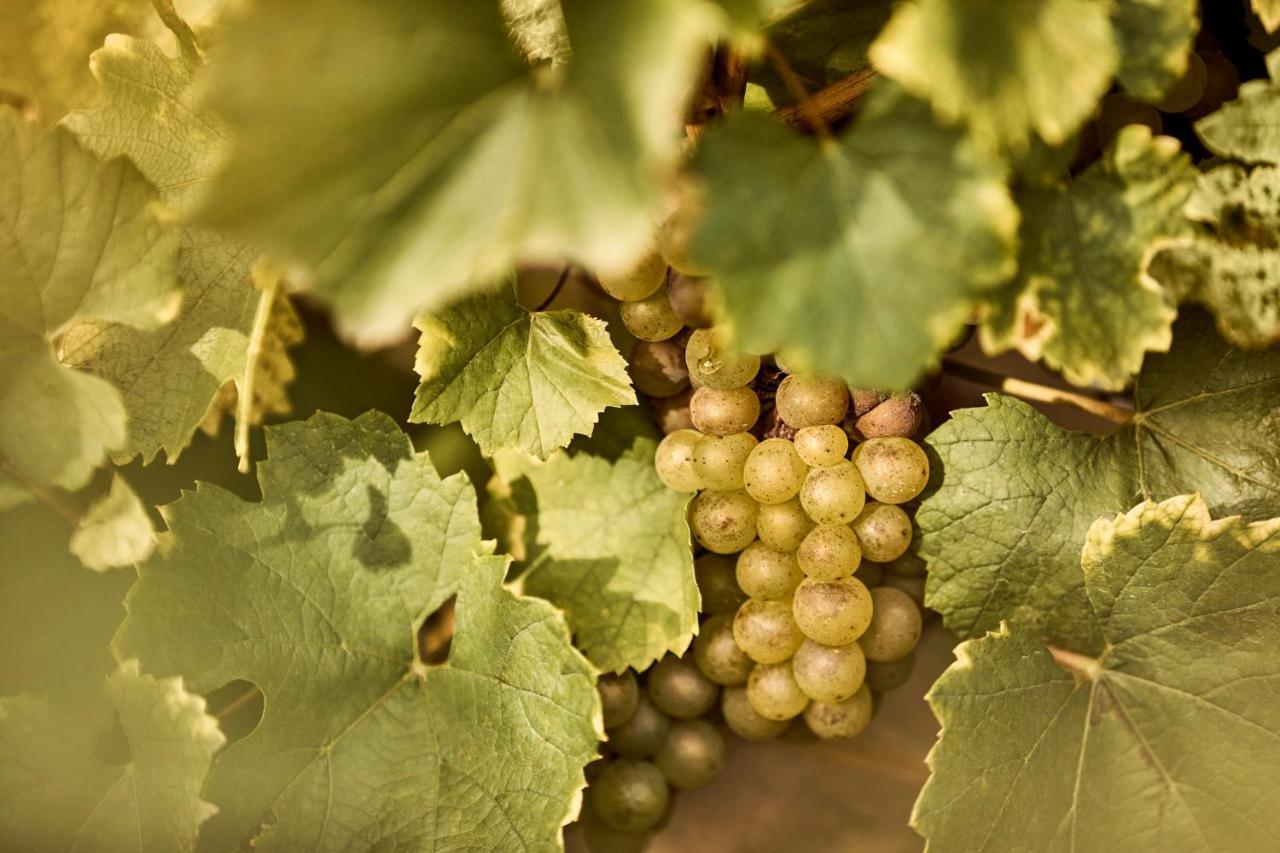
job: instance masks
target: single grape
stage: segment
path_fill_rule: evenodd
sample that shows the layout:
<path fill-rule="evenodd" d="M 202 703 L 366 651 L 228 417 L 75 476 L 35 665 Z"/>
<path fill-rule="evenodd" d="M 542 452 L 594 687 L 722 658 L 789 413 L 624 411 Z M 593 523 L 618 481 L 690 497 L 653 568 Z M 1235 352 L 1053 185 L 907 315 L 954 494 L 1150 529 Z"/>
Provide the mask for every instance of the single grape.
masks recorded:
<path fill-rule="evenodd" d="M 784 421 L 797 429 L 826 424 L 840 424 L 849 408 L 850 398 L 847 386 L 840 380 L 830 377 L 812 375 L 808 376 L 791 374 L 778 387 L 775 400 L 778 412 Z"/>
<path fill-rule="evenodd" d="M 861 582 L 849 577 L 832 580 L 817 580 L 809 577 L 797 587 L 793 601 L 793 614 L 795 622 L 805 636 L 825 645 L 845 645 L 859 639 L 872 620 L 872 599 L 867 589 Z"/>
<path fill-rule="evenodd" d="M 694 659 L 701 673 L 713 683 L 724 686 L 734 686 L 744 684 L 754 664 L 752 660 L 738 647 L 733 634 L 734 617 L 729 614 L 720 614 L 704 621 L 694 643 Z"/>
<path fill-rule="evenodd" d="M 602 822 L 611 828 L 625 833 L 641 833 L 651 829 L 663 819 L 669 803 L 669 789 L 663 774 L 655 765 L 646 761 L 630 760 L 610 761 L 602 770 L 588 789 L 593 809 Z"/>
<path fill-rule="evenodd" d="M 810 699 L 821 702 L 840 702 L 853 696 L 863 684 L 866 670 L 866 658 L 861 648 L 857 642 L 841 646 L 828 646 L 806 639 L 793 657 L 792 666 L 797 683 Z"/>
<path fill-rule="evenodd" d="M 714 615 L 725 614 L 732 616 L 745 601 L 747 597 L 738 586 L 735 575 L 736 571 L 736 561 L 730 556 L 712 553 L 704 553 L 695 560 L 695 576 L 701 595 L 703 612 Z"/>
<path fill-rule="evenodd" d="M 906 593 L 892 587 L 882 586 L 870 591 L 873 610 L 871 622 L 859 640 L 867 659 L 879 662 L 888 662 L 901 659 L 911 653 L 919 642 L 922 628 L 921 613 L 915 602 Z"/>
<path fill-rule="evenodd" d="M 920 396 L 912 391 L 891 396 L 861 416 L 856 421 L 856 429 L 864 439 L 895 436 L 912 438 L 923 425 L 925 410 Z"/>
<path fill-rule="evenodd" d="M 695 448 L 693 458 L 693 469 L 705 488 L 720 490 L 734 490 L 744 488 L 743 468 L 749 455 L 757 445 L 757 439 L 749 433 L 741 432 L 724 436 L 708 435 Z"/>
<path fill-rule="evenodd" d="M 854 388 L 850 390 L 851 402 L 851 413 L 855 418 L 859 418 L 866 414 L 888 399 L 889 395 L 879 390 Z"/>
<path fill-rule="evenodd" d="M 633 713 L 627 721 L 607 731 L 608 743 L 615 753 L 627 758 L 647 758 L 653 755 L 666 737 L 671 724 L 670 718 L 656 707 L 645 694 L 641 693 Z"/>
<path fill-rule="evenodd" d="M 666 261 L 674 270 L 689 275 L 705 275 L 707 272 L 692 261 L 689 254 L 689 245 L 693 230 L 700 213 L 698 203 L 690 193 L 682 193 L 679 203 L 659 226 L 657 237 L 659 250 Z"/>
<path fill-rule="evenodd" d="M 915 651 L 896 661 L 884 662 L 868 661 L 866 665 L 866 682 L 872 691 L 882 693 L 895 689 L 905 683 L 909 679 L 915 663 Z"/>
<path fill-rule="evenodd" d="M 877 501 L 889 504 L 901 504 L 913 499 L 923 491 L 929 480 L 929 461 L 923 449 L 912 440 L 900 437 L 872 438 L 858 445 L 852 460 L 865 484 L 866 493 Z"/>
<path fill-rule="evenodd" d="M 784 551 L 795 551 L 808 533 L 815 525 L 804 510 L 797 497 L 781 503 L 760 505 L 757 517 L 757 530 L 760 540 L 771 548 Z"/>
<path fill-rule="evenodd" d="M 788 720 L 798 716 L 809 702 L 809 698 L 800 687 L 795 678 L 790 660 L 775 664 L 759 664 L 752 671 L 747 684 L 747 698 L 753 708 L 763 717 L 773 720 Z"/>
<path fill-rule="evenodd" d="M 752 450 L 745 463 L 743 474 L 746 490 L 762 504 L 777 504 L 796 496 L 804 482 L 809 469 L 796 451 L 792 442 L 781 438 L 769 438 L 759 444 Z"/>
<path fill-rule="evenodd" d="M 668 296 L 674 310 L 684 324 L 693 330 L 711 327 L 713 320 L 709 303 L 708 285 L 705 279 L 686 275 L 682 273 L 674 273 L 668 283 Z"/>
<path fill-rule="evenodd" d="M 788 660 L 805 639 L 794 619 L 791 602 L 787 600 L 765 600 L 749 599 L 739 610 L 734 619 L 733 631 L 735 640 L 740 648 L 757 663 L 777 663 Z"/>
<path fill-rule="evenodd" d="M 702 488 L 702 483 L 694 471 L 693 458 L 696 446 L 702 439 L 702 435 L 695 430 L 686 429 L 674 432 L 664 437 L 657 447 L 655 458 L 655 468 L 659 478 L 669 488 L 676 492 L 692 493 Z"/>
<path fill-rule="evenodd" d="M 648 341 L 641 340 L 636 342 L 632 350 L 628 366 L 629 374 L 636 389 L 647 396 L 654 398 L 670 397 L 689 387 L 689 378 L 682 347 L 676 340 Z"/>
<path fill-rule="evenodd" d="M 615 299 L 626 302 L 642 300 L 650 296 L 660 288 L 666 279 L 667 264 L 658 251 L 652 250 L 641 257 L 635 264 L 622 270 L 610 271 L 600 270 L 598 280 L 603 290 Z"/>
<path fill-rule="evenodd" d="M 797 552 L 797 561 L 802 572 L 809 577 L 823 580 L 834 579 L 851 575 L 858 568 L 862 554 L 858 538 L 848 525 L 817 525 L 803 540 Z"/>
<path fill-rule="evenodd" d="M 666 340 L 674 336 L 683 328 L 683 324 L 672 308 L 664 290 L 660 290 L 642 300 L 621 303 L 620 313 L 624 325 L 631 334 L 642 341 L 659 341 Z"/>
<path fill-rule="evenodd" d="M 873 711 L 872 693 L 864 686 L 850 698 L 838 703 L 814 702 L 805 709 L 804 718 L 810 730 L 822 739 L 840 739 L 853 737 L 864 731 L 870 723 Z"/>
<path fill-rule="evenodd" d="M 897 559 L 909 549 L 913 534 L 911 519 L 899 506 L 872 501 L 866 504 L 862 512 L 850 525 L 861 543 L 863 556 L 868 560 L 883 563 Z"/>
<path fill-rule="evenodd" d="M 797 562 L 795 553 L 775 550 L 759 541 L 755 541 L 742 551 L 737 560 L 735 576 L 739 587 L 751 598 L 764 599 L 776 599 L 790 596 L 804 576 Z"/>
<path fill-rule="evenodd" d="M 723 491 L 707 490 L 697 494 L 690 507 L 689 523 L 694 536 L 703 547 L 718 554 L 733 554 L 746 548 L 755 538 L 757 503 L 743 490 Z"/>
<path fill-rule="evenodd" d="M 723 766 L 725 757 L 725 745 L 724 738 L 716 727 L 703 720 L 680 721 L 674 725 L 666 741 L 655 756 L 654 762 L 671 786 L 679 790 L 688 790 L 701 787 L 711 782 L 719 773 Z"/>
<path fill-rule="evenodd" d="M 690 336 L 685 348 L 686 364 L 692 381 L 699 386 L 724 390 L 746 386 L 755 378 L 760 366 L 760 360 L 758 356 L 740 354 L 732 350 L 726 342 L 724 333 L 719 329 L 696 329 Z"/>
<path fill-rule="evenodd" d="M 701 716 L 714 707 L 719 695 L 719 687 L 706 678 L 693 661 L 668 654 L 649 670 L 647 678 L 647 692 L 650 699 L 659 710 L 676 719 L 691 719 Z"/>
<path fill-rule="evenodd" d="M 880 585 L 885 574 L 883 567 L 879 564 L 868 561 L 864 561 L 859 566 L 854 575 L 855 579 L 860 580 L 869 590 Z"/>
<path fill-rule="evenodd" d="M 926 579 L 924 576 L 906 576 L 898 575 L 892 572 L 885 572 L 881 585 L 887 587 L 894 588 L 902 592 L 912 599 L 923 614 Z"/>
<path fill-rule="evenodd" d="M 721 704 L 721 711 L 728 728 L 740 737 L 748 741 L 761 742 L 775 739 L 788 728 L 789 721 L 770 720 L 760 715 L 751 705 L 744 687 L 733 687 L 724 689 Z"/>
<path fill-rule="evenodd" d="M 688 388 L 670 397 L 656 399 L 652 401 L 653 412 L 660 428 L 664 434 L 670 434 L 681 429 L 693 429 L 693 423 L 689 409 L 693 388 Z"/>
<path fill-rule="evenodd" d="M 856 518 L 864 506 L 866 495 L 863 480 L 853 462 L 843 461 L 835 465 L 810 469 L 800 492 L 801 503 L 808 515 L 819 524 L 846 524 Z"/>
<path fill-rule="evenodd" d="M 701 387 L 695 391 L 690 403 L 690 414 L 696 428 L 706 434 L 722 436 L 748 431 L 755 423 L 760 413 L 759 399 L 751 388 L 745 387 L 723 390 Z"/>
<path fill-rule="evenodd" d="M 841 427 L 831 424 L 825 424 L 803 428 L 797 431 L 794 440 L 795 449 L 803 461 L 809 466 L 822 467 L 836 464 L 843 460 L 848 451 L 849 442 L 846 434 Z"/>
<path fill-rule="evenodd" d="M 635 711 L 639 700 L 639 689 L 633 672 L 629 669 L 620 674 L 608 673 L 600 675 L 597 682 L 597 690 L 601 697 L 604 725 L 607 729 L 621 725 L 631 718 Z"/>

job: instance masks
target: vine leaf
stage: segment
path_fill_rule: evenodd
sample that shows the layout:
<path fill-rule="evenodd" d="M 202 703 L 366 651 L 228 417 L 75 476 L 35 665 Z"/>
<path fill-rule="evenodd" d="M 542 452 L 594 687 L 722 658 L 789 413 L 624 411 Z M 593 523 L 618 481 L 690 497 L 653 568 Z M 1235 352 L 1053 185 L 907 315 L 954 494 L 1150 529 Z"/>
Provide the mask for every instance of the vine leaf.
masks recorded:
<path fill-rule="evenodd" d="M 1119 391 L 1140 368 L 1146 350 L 1167 351 L 1175 312 L 1160 285 L 1145 272 L 1152 245 L 1186 231 L 1182 210 L 1193 189 L 1196 171 L 1174 138 L 1152 136 L 1147 127 L 1133 126 L 1124 129 L 1102 158 L 1065 186 L 1028 184 L 1017 196 L 1023 215 L 1018 276 L 991 300 L 982 327 L 983 347 L 992 353 L 1015 347 L 1032 360 L 1042 359 L 1078 386 L 1096 383 Z"/>
<path fill-rule="evenodd" d="M 156 540 L 154 528 L 142 502 L 124 479 L 118 475 L 113 478 L 108 491 L 91 505 L 82 516 L 69 541 L 69 548 L 87 568 L 99 571 L 134 565 L 145 561 L 154 550 Z"/>
<path fill-rule="evenodd" d="M 163 510 L 170 529 L 165 547 L 140 571 L 115 648 L 158 673 L 181 673 L 196 690 L 208 691 L 240 678 L 256 684 L 267 700 L 258 729 L 220 754 L 204 791 L 221 810 L 201 832 L 208 849 L 228 849 L 253 835 L 255 850 L 442 847 L 478 849 L 552 848 L 584 785 L 582 768 L 593 756 L 600 716 L 591 667 L 569 644 L 568 630 L 554 607 L 503 590 L 504 558 L 475 556 L 482 547 L 474 491 L 464 474 L 441 480 L 425 454 L 414 454 L 408 439 L 385 415 L 370 413 L 352 421 L 325 414 L 267 430 L 268 458 L 258 469 L 263 499 L 251 504 L 205 483 Z M 431 667 L 418 657 L 416 633 L 429 615 L 456 595 L 457 628 L 447 663 Z"/>
<path fill-rule="evenodd" d="M 1199 28 L 1199 3 L 1195 0 L 1121 0 L 1116 7 L 1114 23 L 1121 61 L 1117 76 L 1126 89 L 1137 97 L 1150 101 L 1159 100 L 1168 88 L 1185 73 L 1194 38 Z"/>
<path fill-rule="evenodd" d="M 212 102 L 233 128 L 236 146 L 202 211 L 207 222 L 232 227 L 279 254 L 303 260 L 315 269 L 317 287 L 334 302 L 343 325 L 369 340 L 392 337 L 419 311 L 437 306 L 470 285 L 496 281 L 521 258 L 544 259 L 569 254 L 593 268 L 622 266 L 646 249 L 661 180 L 676 158 L 685 102 L 709 28 L 706 8 L 676 0 L 646 0 L 621 6 L 574 0 L 560 4 L 572 55 L 562 66 L 528 65 L 513 49 L 498 4 L 406 5 L 395 0 L 348 3 L 256 2 L 227 32 L 211 86 Z"/>
<path fill-rule="evenodd" d="M 1242 351 L 1229 346 L 1213 332 L 1211 320 L 1200 311 L 1185 310 L 1175 327 L 1173 349 L 1167 354 L 1150 356 L 1134 388 L 1136 411 L 1131 421 L 1103 437 L 1061 430 L 1024 402 L 989 394 L 987 408 L 960 410 L 926 440 L 933 453 L 933 482 L 916 518 L 922 533 L 920 552 L 929 562 L 927 604 L 942 613 L 946 625 L 964 637 L 980 636 L 1008 620 L 1038 632 L 1072 633 L 1093 623 L 1076 560 L 1091 522 L 1145 499 L 1158 499 L 1198 489 L 1215 514 L 1240 513 L 1252 518 L 1280 516 L 1280 461 L 1274 451 L 1280 439 L 1280 353 L 1265 351 Z"/>
<path fill-rule="evenodd" d="M 59 364 L 53 344 L 73 322 L 96 319 L 150 328 L 172 317 L 178 308 L 177 269 L 179 231 L 158 218 L 154 191 L 134 168 L 123 161 L 101 162 L 61 129 L 44 130 L 21 120 L 14 111 L 0 107 L 0 217 L 8 224 L 0 237 L 0 362 L 7 366 L 0 373 L 0 453 L 21 479 L 74 490 L 83 486 L 108 452 L 119 449 L 125 441 L 125 413 L 118 392 L 106 382 Z"/>
<path fill-rule="evenodd" d="M 417 390 L 410 421 L 443 424 L 457 420 L 488 457 L 500 448 L 513 448 L 544 458 L 569 443 L 575 434 L 590 434 L 602 410 L 636 403 L 623 359 L 611 342 L 604 322 L 576 311 L 529 312 L 518 304 L 513 284 L 498 291 L 470 296 L 435 314 L 424 315 L 415 322 L 421 332 L 416 368 L 422 379 Z"/>
<path fill-rule="evenodd" d="M 525 591 L 547 599 L 564 610 L 577 644 L 601 670 L 620 671 L 629 666 L 641 671 L 667 652 L 684 653 L 696 630 L 700 598 L 695 578 L 686 512 L 689 497 L 667 489 L 656 476 L 653 464 L 656 441 L 641 437 L 613 462 L 584 452 L 554 455 L 544 464 L 506 452 L 495 460 L 511 513 L 506 516 L 508 536 L 516 538 L 528 569 L 522 577 Z"/>
<path fill-rule="evenodd" d="M 1280 2 L 1276 0 L 1251 0 L 1252 8 L 1268 31 L 1273 31 L 1280 27 Z"/>
<path fill-rule="evenodd" d="M 1250 80 L 1240 85 L 1237 99 L 1228 103 L 1196 124 L 1197 133 L 1208 148 L 1220 156 L 1248 163 L 1260 163 L 1280 164 L 1280 131 L 1275 118 L 1280 109 L 1280 57 L 1280 51 L 1275 51 L 1266 58 L 1271 80 Z"/>
<path fill-rule="evenodd" d="M 699 264 L 711 269 L 725 298 L 721 302 L 739 343 L 750 352 L 788 352 L 788 361 L 836 375 L 859 387 L 907 388 L 954 338 L 981 293 L 1009 278 L 1018 214 L 1005 188 L 1002 168 L 976 152 L 962 131 L 938 128 L 926 106 L 890 89 L 877 92 L 852 128 L 837 143 L 817 144 L 763 115 L 744 110 L 704 136 L 693 164 L 705 192 L 705 212 L 692 245 Z"/>
<path fill-rule="evenodd" d="M 1280 837 L 1280 818 L 1266 793 L 1280 787 L 1280 772 L 1272 758 L 1280 744 L 1280 661 L 1273 651 L 1280 642 L 1280 518 L 1249 525 L 1236 518 L 1212 521 L 1204 500 L 1195 495 L 1144 503 L 1124 515 L 1093 524 L 1074 573 L 1082 574 L 1094 627 L 1084 632 L 1050 633 L 1051 652 L 1029 630 L 1009 625 L 957 648 L 957 661 L 935 684 L 927 697 L 944 728 L 928 760 L 933 772 L 916 805 L 912 822 L 928 839 L 929 849 L 1224 851 L 1270 849 Z"/>

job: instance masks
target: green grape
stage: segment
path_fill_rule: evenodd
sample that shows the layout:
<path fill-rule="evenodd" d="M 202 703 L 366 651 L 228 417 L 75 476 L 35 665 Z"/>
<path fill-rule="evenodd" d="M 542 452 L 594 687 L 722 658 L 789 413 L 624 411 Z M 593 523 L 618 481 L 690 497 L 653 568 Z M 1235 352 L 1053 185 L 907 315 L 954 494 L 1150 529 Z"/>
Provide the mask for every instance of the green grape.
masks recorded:
<path fill-rule="evenodd" d="M 797 429 L 827 424 L 839 424 L 844 418 L 849 408 L 850 398 L 847 386 L 840 380 L 830 377 L 812 375 L 808 376 L 792 374 L 782 381 L 777 390 L 775 402 L 780 417 L 789 425 Z"/>
<path fill-rule="evenodd" d="M 850 575 L 858 568 L 862 554 L 858 538 L 847 525 L 817 525 L 803 540 L 797 552 L 797 560 L 803 573 L 809 577 L 823 580 L 834 579 Z"/>
<path fill-rule="evenodd" d="M 670 277 L 668 284 L 668 297 L 676 313 L 685 325 L 693 329 L 709 328 L 712 324 L 712 315 L 710 309 L 706 279 L 686 275 L 682 273 L 676 273 Z"/>
<path fill-rule="evenodd" d="M 862 582 L 869 590 L 881 584 L 885 574 L 883 567 L 879 564 L 867 561 L 863 561 L 853 576 L 858 580 Z"/>
<path fill-rule="evenodd" d="M 866 658 L 857 642 L 841 646 L 828 646 L 806 639 L 793 657 L 792 666 L 795 679 L 807 696 L 814 701 L 836 703 L 852 697 L 863 684 L 866 671 Z"/>
<path fill-rule="evenodd" d="M 858 432 L 864 439 L 897 436 L 910 438 L 918 432 L 923 424 L 925 412 L 923 402 L 917 393 L 907 392 L 892 396 L 856 419 L 855 425 Z"/>
<path fill-rule="evenodd" d="M 863 508 L 866 496 L 862 478 L 852 462 L 843 461 L 835 465 L 810 469 L 800 492 L 801 503 L 808 515 L 819 524 L 846 524 L 856 518 Z"/>
<path fill-rule="evenodd" d="M 689 409 L 693 391 L 692 387 L 686 389 L 671 397 L 655 399 L 651 401 L 654 414 L 660 428 L 664 434 L 670 434 L 681 429 L 693 429 L 693 424 Z"/>
<path fill-rule="evenodd" d="M 694 643 L 694 659 L 701 673 L 713 683 L 724 686 L 734 686 L 744 684 L 753 666 L 752 660 L 738 647 L 733 635 L 733 615 L 721 614 L 703 622 Z"/>
<path fill-rule="evenodd" d="M 810 730 L 822 739 L 840 739 L 853 737 L 864 731 L 870 723 L 873 711 L 873 704 L 870 690 L 864 685 L 851 698 L 838 703 L 816 702 L 810 704 L 805 710 L 804 719 Z"/>
<path fill-rule="evenodd" d="M 607 731 L 608 743 L 615 753 L 627 758 L 647 758 L 653 755 L 666 737 L 671 724 L 670 718 L 656 707 L 645 694 L 640 694 L 634 711 L 627 721 Z"/>
<path fill-rule="evenodd" d="M 832 580 L 819 580 L 808 578 L 799 584 L 793 600 L 793 614 L 795 622 L 805 636 L 825 645 L 845 645 L 856 641 L 866 630 L 872 619 L 872 598 L 866 587 L 854 578 L 843 578 Z"/>
<path fill-rule="evenodd" d="M 602 289 L 615 299 L 626 302 L 644 300 L 656 292 L 666 279 L 668 265 L 657 250 L 650 250 L 630 267 L 617 271 L 600 271 L 597 277 Z"/>
<path fill-rule="evenodd" d="M 705 488 L 720 490 L 735 490 L 744 488 L 743 468 L 748 456 L 757 444 L 757 439 L 749 433 L 741 432 L 723 436 L 705 436 L 695 448 L 693 458 L 693 469 Z"/>
<path fill-rule="evenodd" d="M 912 440 L 900 437 L 868 439 L 856 448 L 853 461 L 865 484 L 865 490 L 874 500 L 889 504 L 901 504 L 914 498 L 922 492 L 929 480 L 929 462 L 924 450 Z"/>
<path fill-rule="evenodd" d="M 714 707 L 719 695 L 719 687 L 706 678 L 693 661 L 667 654 L 647 674 L 647 694 L 655 706 L 670 717 L 677 719 L 691 719 L 701 716 Z"/>
<path fill-rule="evenodd" d="M 677 492 L 692 493 L 703 487 L 701 481 L 694 472 L 693 459 L 695 448 L 702 439 L 702 435 L 695 430 L 683 429 L 665 436 L 658 446 L 655 456 L 655 468 L 659 477 L 667 487 Z"/>
<path fill-rule="evenodd" d="M 910 596 L 897 588 L 882 586 L 871 591 L 873 614 L 869 625 L 859 641 L 868 660 L 887 662 L 901 659 L 911 653 L 919 642 L 922 628 L 922 620 L 920 610 Z"/>
<path fill-rule="evenodd" d="M 685 349 L 686 364 L 693 382 L 699 386 L 724 390 L 746 386 L 755 378 L 760 366 L 760 357 L 736 353 L 726 344 L 722 330 L 712 329 L 696 329 L 690 336 Z"/>
<path fill-rule="evenodd" d="M 760 540 L 771 548 L 784 551 L 795 551 L 808 533 L 815 525 L 803 508 L 797 497 L 781 503 L 760 505 L 757 517 L 757 530 Z"/>
<path fill-rule="evenodd" d="M 690 193 L 682 193 L 680 202 L 659 226 L 657 236 L 659 250 L 666 261 L 675 270 L 688 275 L 706 275 L 707 272 L 692 261 L 689 255 L 689 245 L 695 224 L 700 214 L 700 206 Z"/>
<path fill-rule="evenodd" d="M 891 572 L 885 572 L 881 585 L 887 587 L 894 588 L 902 592 L 914 601 L 918 608 L 923 612 L 926 580 L 925 576 L 905 576 L 897 575 Z"/>
<path fill-rule="evenodd" d="M 747 597 L 737 585 L 735 574 L 736 570 L 736 561 L 731 557 L 713 553 L 704 553 L 695 560 L 695 576 L 701 595 L 703 612 L 716 615 L 723 614 L 734 614 Z"/>
<path fill-rule="evenodd" d="M 744 550 L 755 538 L 757 503 L 743 490 L 724 491 L 707 490 L 698 494 L 692 502 L 689 515 L 690 528 L 698 542 L 707 549 L 719 554 L 729 554 Z"/>
<path fill-rule="evenodd" d="M 623 724 L 634 714 L 639 700 L 639 689 L 632 670 L 627 670 L 620 674 L 607 673 L 600 676 L 597 682 L 597 690 L 601 698 L 604 726 L 609 729 Z"/>
<path fill-rule="evenodd" d="M 753 708 L 762 716 L 768 719 L 781 721 L 796 718 L 805 708 L 810 700 L 796 681 L 790 660 L 774 664 L 760 664 L 753 669 L 747 683 L 747 698 Z"/>
<path fill-rule="evenodd" d="M 639 340 L 632 349 L 628 367 L 629 374 L 636 389 L 647 396 L 654 398 L 670 397 L 689 387 L 689 376 L 685 365 L 683 347 L 674 340 L 652 341 Z"/>
<path fill-rule="evenodd" d="M 915 651 L 896 661 L 884 662 L 868 661 L 866 665 L 866 682 L 872 691 L 882 693 L 895 689 L 905 683 L 909 679 L 915 664 Z"/>
<path fill-rule="evenodd" d="M 745 687 L 733 687 L 724 689 L 721 704 L 721 712 L 726 724 L 730 730 L 743 739 L 754 742 L 762 742 L 775 739 L 789 727 L 789 721 L 770 720 L 760 715 L 751 705 L 748 699 Z"/>
<path fill-rule="evenodd" d="M 881 391 L 874 389 L 851 388 L 850 392 L 851 402 L 851 413 L 855 419 L 859 418 L 872 410 L 888 399 L 889 395 Z"/>
<path fill-rule="evenodd" d="M 620 313 L 624 325 L 633 336 L 644 341 L 659 341 L 666 340 L 674 336 L 683 328 L 683 324 L 675 313 L 664 290 L 660 290 L 642 300 L 621 303 Z"/>
<path fill-rule="evenodd" d="M 669 790 L 663 774 L 655 765 L 646 761 L 630 760 L 610 761 L 596 778 L 588 790 L 593 810 L 603 823 L 615 830 L 628 833 L 640 833 L 650 830 L 663 819 L 669 803 Z"/>
<path fill-rule="evenodd" d="M 760 409 L 759 399 L 752 388 L 745 387 L 723 390 L 700 386 L 694 393 L 690 402 L 690 414 L 696 428 L 706 434 L 724 436 L 749 430 L 759 417 Z"/>
<path fill-rule="evenodd" d="M 750 453 L 745 463 L 743 474 L 746 490 L 762 504 L 777 504 L 796 496 L 804 483 L 809 469 L 796 451 L 791 441 L 781 438 L 769 438 L 758 444 Z"/>
<path fill-rule="evenodd" d="M 831 424 L 800 428 L 793 439 L 795 448 L 800 457 L 808 466 L 823 467 L 836 464 L 843 460 L 847 453 L 849 444 L 847 435 L 841 427 Z"/>
<path fill-rule="evenodd" d="M 896 559 L 906 552 L 910 545 L 913 533 L 911 519 L 899 506 L 872 501 L 866 504 L 862 512 L 850 525 L 861 543 L 863 556 L 868 560 L 883 563 Z"/>
<path fill-rule="evenodd" d="M 749 599 L 739 610 L 734 619 L 733 632 L 736 643 L 750 658 L 758 663 L 777 663 L 788 660 L 800 645 L 804 638 L 793 616 L 792 605 L 789 600 L 767 600 Z"/>
<path fill-rule="evenodd" d="M 795 553 L 775 550 L 756 540 L 742 551 L 737 560 L 735 576 L 739 587 L 751 598 L 764 599 L 775 599 L 789 596 L 803 578 Z"/>
<path fill-rule="evenodd" d="M 711 782 L 719 773 L 724 763 L 726 749 L 724 739 L 716 727 L 703 720 L 681 721 L 674 725 L 666 741 L 655 756 L 654 763 L 661 771 L 669 785 L 679 790 L 688 790 L 701 787 Z"/>

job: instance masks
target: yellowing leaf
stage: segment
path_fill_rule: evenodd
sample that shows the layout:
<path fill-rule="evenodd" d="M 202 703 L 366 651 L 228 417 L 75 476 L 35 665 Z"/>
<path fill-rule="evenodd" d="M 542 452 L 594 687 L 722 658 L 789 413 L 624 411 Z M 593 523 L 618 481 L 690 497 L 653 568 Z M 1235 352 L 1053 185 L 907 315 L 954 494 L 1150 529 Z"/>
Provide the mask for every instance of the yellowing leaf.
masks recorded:
<path fill-rule="evenodd" d="M 1199 28 L 1199 0 L 1118 0 L 1115 15 L 1116 35 L 1120 50 L 1121 64 L 1117 76 L 1126 89 L 1140 99 L 1156 102 L 1186 70 L 1195 35 Z"/>
<path fill-rule="evenodd" d="M 81 518 L 78 526 L 71 536 L 69 547 L 87 568 L 99 571 L 139 564 L 149 557 L 155 546 L 155 533 L 145 508 L 123 477 L 115 476 L 112 481 L 109 491 L 92 504 Z"/>

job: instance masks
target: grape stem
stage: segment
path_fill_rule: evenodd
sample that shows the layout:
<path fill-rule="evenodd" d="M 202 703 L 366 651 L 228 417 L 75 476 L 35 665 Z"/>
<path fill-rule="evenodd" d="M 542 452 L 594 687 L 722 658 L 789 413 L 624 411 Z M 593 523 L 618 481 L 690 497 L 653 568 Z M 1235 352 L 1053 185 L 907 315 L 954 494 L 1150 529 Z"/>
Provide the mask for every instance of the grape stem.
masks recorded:
<path fill-rule="evenodd" d="M 171 0 L 152 0 L 152 6 L 163 23 L 174 35 L 182 52 L 184 59 L 191 63 L 199 65 L 203 63 L 196 37 L 192 29 L 176 10 Z"/>
<path fill-rule="evenodd" d="M 267 279 L 261 290 L 247 349 L 245 371 L 238 390 L 234 447 L 239 460 L 238 470 L 242 473 L 248 473 L 250 466 L 250 432 L 258 361 L 261 357 L 263 346 L 270 324 L 270 320 L 280 285 L 280 275 L 271 269 L 263 276 Z"/>
<path fill-rule="evenodd" d="M 547 309 L 554 301 L 557 297 L 569 278 L 573 268 L 572 264 L 566 264 L 562 270 L 553 287 L 548 294 L 539 304 L 534 310 L 533 313 L 541 312 Z"/>
<path fill-rule="evenodd" d="M 808 96 L 808 103 L 811 111 L 816 111 L 827 126 L 850 116 L 857 110 L 878 75 L 872 68 L 866 67 Z M 789 125 L 802 130 L 812 126 L 800 103 L 775 110 L 775 116 Z"/>
<path fill-rule="evenodd" d="M 1073 674 L 1077 674 L 1090 681 L 1096 681 L 1102 673 L 1104 668 L 1102 659 L 1092 657 L 1051 645 L 1047 645 L 1050 653 L 1057 665 Z"/>
<path fill-rule="evenodd" d="M 1069 405 L 1086 412 L 1119 424 L 1129 423 L 1135 414 L 1132 410 L 1075 392 L 1054 388 L 1029 381 L 1007 376 L 950 358 L 943 358 L 944 372 L 960 378 L 994 388 L 1004 393 L 1043 403 Z"/>
<path fill-rule="evenodd" d="M 238 696 L 218 711 L 214 713 L 214 717 L 219 720 L 223 720 L 250 702 L 260 694 L 261 690 L 257 686 L 253 686 Z"/>
<path fill-rule="evenodd" d="M 771 43 L 767 43 L 766 55 L 770 63 L 778 73 L 791 95 L 797 102 L 794 107 L 804 119 L 809 128 L 822 140 L 828 142 L 834 140 L 831 131 L 823 114 L 816 106 L 802 81 L 792 68 L 785 56 Z"/>
<path fill-rule="evenodd" d="M 13 480 L 39 501 L 55 511 L 70 523 L 73 528 L 78 528 L 81 521 L 81 515 L 79 511 L 60 490 L 48 488 L 28 477 L 6 457 L 0 454 L 0 471 Z"/>

